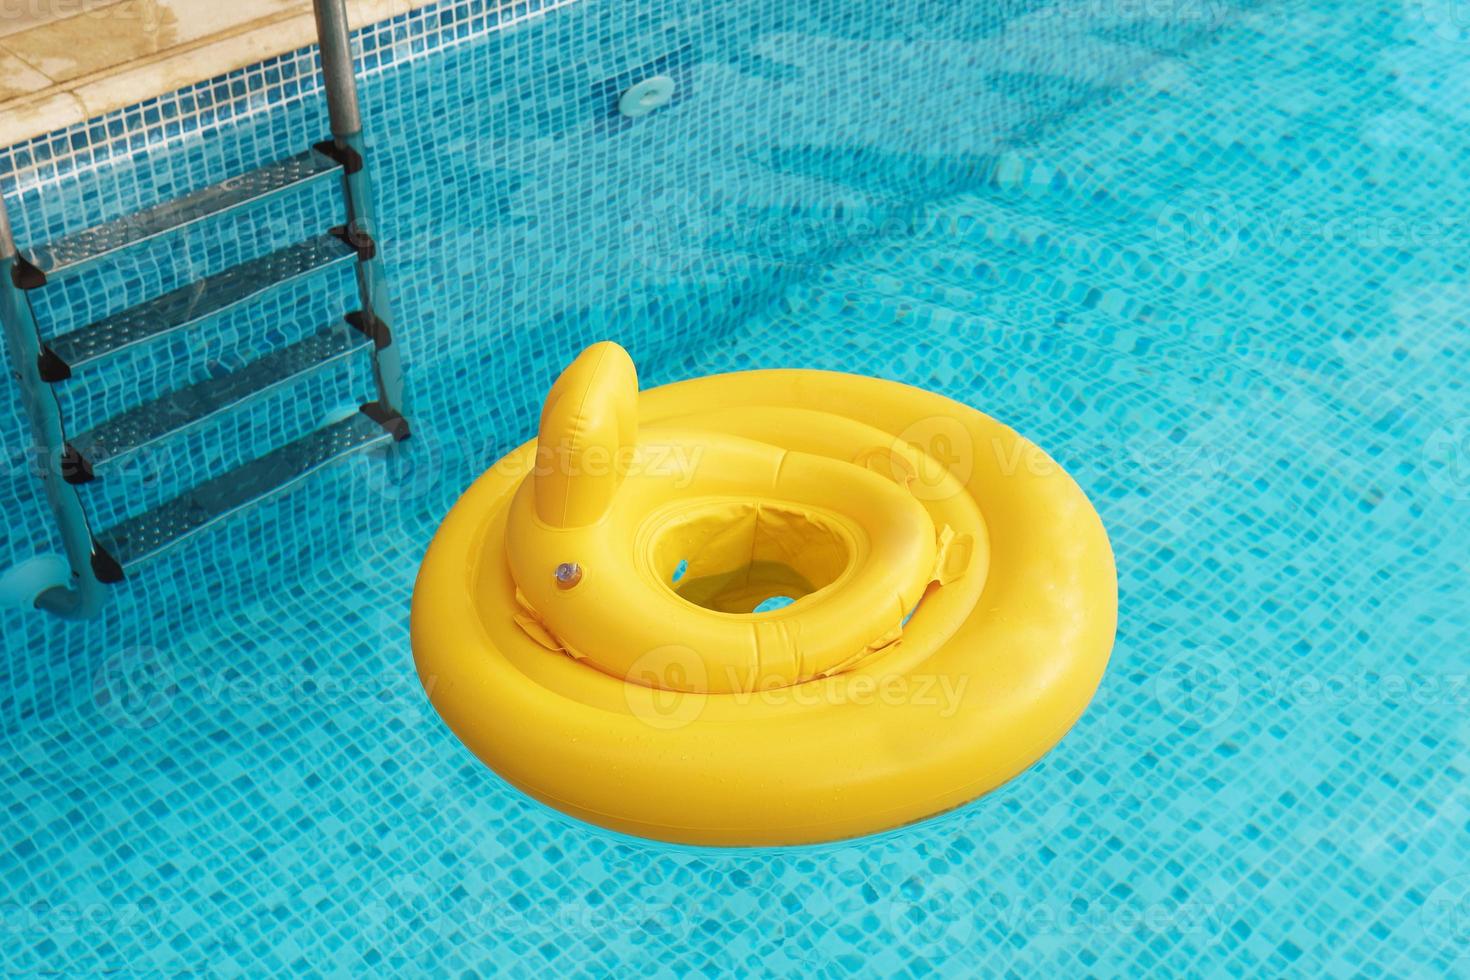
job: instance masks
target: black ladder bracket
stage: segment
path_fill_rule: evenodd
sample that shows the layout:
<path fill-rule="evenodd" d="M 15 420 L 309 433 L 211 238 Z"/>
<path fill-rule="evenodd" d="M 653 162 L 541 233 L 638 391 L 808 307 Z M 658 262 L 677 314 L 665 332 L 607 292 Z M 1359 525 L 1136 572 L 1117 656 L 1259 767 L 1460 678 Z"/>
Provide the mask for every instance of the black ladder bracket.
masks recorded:
<path fill-rule="evenodd" d="M 345 319 L 350 326 L 373 342 L 375 349 L 380 351 L 389 347 L 393 344 L 391 329 L 389 325 L 375 315 L 362 311 L 357 311 L 346 314 Z"/>
<path fill-rule="evenodd" d="M 353 175 L 363 170 L 365 164 L 362 155 L 349 146 L 341 146 L 334 140 L 327 140 L 314 145 L 315 151 L 340 165 L 346 175 Z"/>
<path fill-rule="evenodd" d="M 30 262 L 24 255 L 17 256 L 11 272 L 11 276 L 15 286 L 22 291 L 31 291 L 44 287 L 48 281 L 46 274 L 39 268 Z"/>
<path fill-rule="evenodd" d="M 367 403 L 361 406 L 361 413 L 379 425 L 392 436 L 395 442 L 401 442 L 409 439 L 411 434 L 408 421 L 399 413 L 377 401 Z"/>
<path fill-rule="evenodd" d="M 52 349 L 48 346 L 43 346 L 38 359 L 38 370 L 42 380 L 52 384 L 69 380 L 73 375 L 70 365 Z"/>
<path fill-rule="evenodd" d="M 371 236 L 354 226 L 343 225 L 332 228 L 330 233 L 357 251 L 359 262 L 370 262 L 377 257 L 376 243 Z"/>
<path fill-rule="evenodd" d="M 125 580 L 125 573 L 122 564 L 98 542 L 94 538 L 91 562 L 93 571 L 99 582 L 110 585 L 117 584 Z"/>
<path fill-rule="evenodd" d="M 64 449 L 60 464 L 61 474 L 66 483 L 73 485 L 81 485 L 89 483 L 95 480 L 95 474 L 93 466 L 86 456 L 68 442 Z"/>

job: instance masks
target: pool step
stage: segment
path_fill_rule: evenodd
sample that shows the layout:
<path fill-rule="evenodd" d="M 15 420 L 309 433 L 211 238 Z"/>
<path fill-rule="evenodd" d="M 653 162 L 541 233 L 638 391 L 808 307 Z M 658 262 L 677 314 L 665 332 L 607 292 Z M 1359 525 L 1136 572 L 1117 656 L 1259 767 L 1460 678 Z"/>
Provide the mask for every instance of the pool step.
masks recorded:
<path fill-rule="evenodd" d="M 280 287 L 357 260 L 357 250 L 338 235 L 327 233 L 247 262 L 128 309 L 87 326 L 52 339 L 47 346 L 45 380 L 58 381 L 114 353 L 210 321 Z"/>
<path fill-rule="evenodd" d="M 386 447 L 407 437 L 407 427 L 402 417 L 373 402 L 345 420 L 327 426 L 207 482 L 153 510 L 120 523 L 98 536 L 97 544 L 118 571 L 106 578 L 118 580 L 123 572 L 166 551 L 236 513 L 276 495 L 328 465 L 359 452 Z"/>
<path fill-rule="evenodd" d="M 67 236 L 22 253 L 23 261 L 16 269 L 16 284 L 23 289 L 36 289 L 52 281 L 75 274 L 120 251 L 181 230 L 208 219 L 265 202 L 281 194 L 342 171 L 342 164 L 315 148 L 135 214 Z"/>
<path fill-rule="evenodd" d="M 66 474 L 68 482 L 83 483 L 95 478 L 95 468 L 188 430 L 348 356 L 371 349 L 372 340 L 345 323 L 269 354 L 236 371 L 181 388 L 131 409 L 70 440 L 70 465 Z"/>

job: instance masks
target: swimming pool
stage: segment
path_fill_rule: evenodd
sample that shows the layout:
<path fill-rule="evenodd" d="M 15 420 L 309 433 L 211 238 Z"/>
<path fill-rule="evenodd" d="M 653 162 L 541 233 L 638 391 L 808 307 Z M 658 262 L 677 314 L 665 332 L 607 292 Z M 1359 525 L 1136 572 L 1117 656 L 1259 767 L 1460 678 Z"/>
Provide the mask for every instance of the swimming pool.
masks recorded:
<path fill-rule="evenodd" d="M 364 89 L 417 435 L 400 457 L 346 463 L 155 563 L 92 625 L 5 613 L 3 965 L 11 971 L 503 970 L 514 973 L 1317 973 L 1456 974 L 1470 970 L 1470 598 L 1465 527 L 1470 498 L 1465 198 L 1464 33 L 1446 4 L 1312 2 L 639 4 L 584 1 L 371 74 Z M 1100 694 L 1075 731 L 1030 772 L 975 805 L 879 839 L 775 852 L 706 852 L 621 839 L 555 815 L 503 785 L 453 739 L 422 696 L 408 650 L 407 603 L 418 561 L 441 516 L 478 471 L 529 435 L 544 387 L 571 353 L 608 336 L 629 346 L 650 385 L 723 370 L 794 365 L 869 373 L 933 389 L 1007 421 L 1066 465 L 1097 504 L 1117 549 L 1122 603 L 1118 644 Z M 185 135 L 12 199 L 23 241 L 170 193 L 285 154 L 326 130 L 318 99 L 298 96 L 231 121 L 205 140 Z M 363 377 L 344 368 L 134 464 L 96 506 L 122 516 L 330 412 Z M 286 237 L 325 203 L 309 196 L 266 208 L 236 243 L 146 250 L 111 280 L 58 297 L 48 316 L 75 318 Z M 53 547 L 23 465 L 1 483 L 4 562 Z M 162 384 L 162 352 L 119 361 L 97 400 L 69 406 L 98 417 Z M 347 281 L 315 284 L 262 303 L 255 318 L 290 333 L 351 290 Z M 677 102 L 635 124 L 611 112 L 614 93 L 650 72 L 678 80 Z M 228 324 L 170 349 L 202 375 L 245 354 Z M 24 444 L 10 410 L 0 420 L 11 452 Z"/>

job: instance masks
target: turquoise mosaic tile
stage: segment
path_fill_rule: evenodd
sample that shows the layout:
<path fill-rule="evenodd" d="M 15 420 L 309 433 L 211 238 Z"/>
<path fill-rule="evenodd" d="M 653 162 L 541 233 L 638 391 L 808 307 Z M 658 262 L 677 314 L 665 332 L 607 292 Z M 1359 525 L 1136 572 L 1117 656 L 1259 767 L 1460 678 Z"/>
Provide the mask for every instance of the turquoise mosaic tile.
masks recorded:
<path fill-rule="evenodd" d="M 94 625 L 2 612 L 0 966 L 11 972 L 904 976 L 1470 976 L 1470 629 L 1467 269 L 1465 109 L 1454 93 L 1470 40 L 1447 5 L 1298 0 L 1264 3 L 681 3 L 584 0 L 540 17 L 529 4 L 443 4 L 364 35 L 365 97 L 417 436 L 397 456 L 356 458 L 149 566 Z M 611 336 L 632 348 L 649 385 L 723 370 L 794 365 L 875 374 L 940 391 L 1010 422 L 1068 466 L 1099 507 L 1117 549 L 1122 604 L 1116 657 L 1093 707 L 1058 748 L 1011 785 L 958 812 L 877 838 L 817 848 L 722 853 L 656 846 L 585 827 L 526 800 L 477 763 L 433 715 L 411 669 L 406 607 L 418 561 L 445 510 L 478 472 L 530 433 L 544 388 L 582 344 Z M 70 146 L 10 150 L 0 177 L 27 242 L 299 150 L 324 128 L 301 53 L 192 94 L 209 110 L 122 114 Z M 196 337 L 115 363 L 66 396 L 68 412 L 103 414 L 167 383 L 315 329 L 351 292 L 335 279 L 265 300 Z M 368 381 L 325 376 L 186 439 L 87 498 L 100 514 L 124 513 L 304 429 Z M 229 237 L 201 231 L 142 255 L 42 311 L 49 320 L 93 317 L 313 230 L 336 206 L 326 191 L 280 202 Z M 55 547 L 26 465 L 16 406 L 3 395 L 0 564 Z M 632 125 L 607 114 L 617 86 L 656 69 L 679 79 L 679 102 Z"/>

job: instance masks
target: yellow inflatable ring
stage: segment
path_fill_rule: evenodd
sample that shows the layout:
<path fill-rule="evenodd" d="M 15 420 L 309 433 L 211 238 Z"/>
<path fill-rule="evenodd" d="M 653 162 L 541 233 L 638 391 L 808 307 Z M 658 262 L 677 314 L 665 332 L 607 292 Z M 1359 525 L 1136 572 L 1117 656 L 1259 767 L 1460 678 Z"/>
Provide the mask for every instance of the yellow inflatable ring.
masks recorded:
<path fill-rule="evenodd" d="M 814 843 L 890 829 L 967 803 L 1023 770 L 1059 740 L 1078 718 L 1099 684 L 1114 640 L 1117 604 L 1114 562 L 1102 523 L 1076 484 L 1041 450 L 981 413 L 919 389 L 869 378 L 810 371 L 760 371 L 698 379 L 638 394 L 633 362 L 614 344 L 585 351 L 552 387 L 536 440 L 507 455 L 473 485 L 448 515 L 423 562 L 413 602 L 413 645 L 421 680 L 449 727 L 489 766 L 523 791 L 563 812 L 618 831 L 672 842 L 728 846 Z"/>

